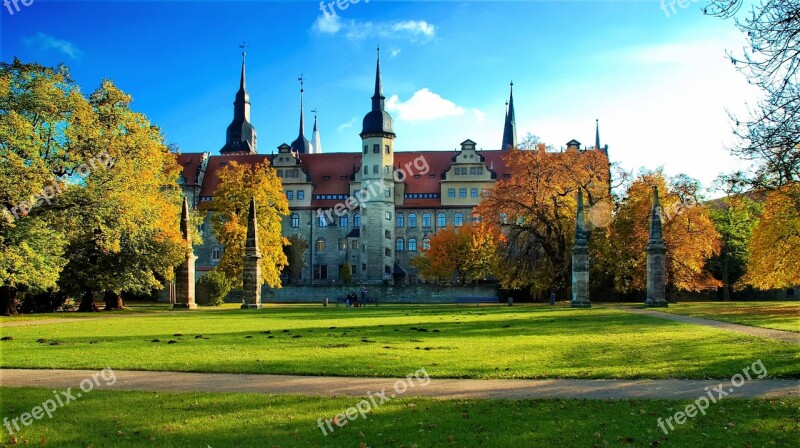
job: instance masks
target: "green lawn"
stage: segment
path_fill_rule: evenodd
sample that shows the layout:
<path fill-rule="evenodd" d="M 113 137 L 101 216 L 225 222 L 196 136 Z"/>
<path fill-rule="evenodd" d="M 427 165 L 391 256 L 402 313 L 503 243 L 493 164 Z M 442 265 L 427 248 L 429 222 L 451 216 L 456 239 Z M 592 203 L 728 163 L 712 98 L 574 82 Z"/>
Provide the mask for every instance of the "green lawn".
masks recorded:
<path fill-rule="evenodd" d="M 658 311 L 718 320 L 747 325 L 773 329 L 800 332 L 800 302 L 701 302 L 697 303 L 689 302 L 674 304 L 665 309 L 659 308 Z"/>
<path fill-rule="evenodd" d="M 380 307 L 358 308 L 283 305 L 257 310 L 210 310 L 166 312 L 133 317 L 0 328 L 0 337 L 9 336 L 14 339 L 0 342 L 0 363 L 1 367 L 165 370 L 211 372 L 268 373 L 352 376 L 403 376 L 424 367 L 432 377 L 497 378 L 727 378 L 760 358 L 772 377 L 800 378 L 800 356 L 797 345 L 649 317 L 630 314 L 611 308 L 575 309 L 544 306 L 484 306 L 478 307 L 385 305 Z"/>
<path fill-rule="evenodd" d="M 800 399 L 749 400 L 730 399 L 711 405 L 705 416 L 698 414 L 666 436 L 658 426 L 657 419 L 669 417 L 692 401 L 641 400 L 621 401 L 584 400 L 438 400 L 407 397 L 386 402 L 375 409 L 324 435 L 318 426 L 318 419 L 332 418 L 361 401 L 353 397 L 329 398 L 286 395 L 128 392 L 94 391 L 53 412 L 53 418 L 36 421 L 15 435 L 18 444 L 76 447 L 271 447 L 427 447 L 442 446 L 465 447 L 657 446 L 661 447 L 798 446 Z M 15 418 L 52 397 L 52 390 L 31 388 L 16 389 L 2 388 L 2 417 Z M 0 438 L 5 447 L 12 443 L 11 437 L 6 431 Z"/>

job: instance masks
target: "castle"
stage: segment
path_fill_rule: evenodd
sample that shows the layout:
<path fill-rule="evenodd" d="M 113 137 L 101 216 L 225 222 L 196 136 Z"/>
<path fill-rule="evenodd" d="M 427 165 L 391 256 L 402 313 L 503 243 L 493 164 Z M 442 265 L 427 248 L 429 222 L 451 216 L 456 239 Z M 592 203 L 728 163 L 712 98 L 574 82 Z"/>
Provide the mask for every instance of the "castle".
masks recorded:
<path fill-rule="evenodd" d="M 361 283 L 415 283 L 418 275 L 409 262 L 429 245 L 431 236 L 443 227 L 469 225 L 480 220 L 472 211 L 495 181 L 511 177 L 504 164 L 504 154 L 517 146 L 512 84 L 506 112 L 501 150 L 479 150 L 472 140 L 463 141 L 459 151 L 395 151 L 392 116 L 385 110 L 379 55 L 376 66 L 375 83 L 370 109 L 364 117 L 360 135 L 363 151 L 323 153 L 315 116 L 312 142 L 305 138 L 302 83 L 299 136 L 290 144 L 279 145 L 277 154 L 265 155 L 257 153 L 257 133 L 250 120 L 250 101 L 246 87 L 245 56 L 243 52 L 240 84 L 234 103 L 234 117 L 226 132 L 226 141 L 218 156 L 206 153 L 182 153 L 177 156 L 183 171 L 179 182 L 192 207 L 211 199 L 219 184 L 218 172 L 229 163 L 252 164 L 268 159 L 282 181 L 290 212 L 282 224 L 284 237 L 297 236 L 308 242 L 305 265 L 299 281 L 306 284 L 340 282 L 344 265 L 349 265 L 353 281 Z M 224 248 L 217 242 L 207 223 L 201 226 L 204 244 L 195 248 L 198 275 L 212 269 L 219 261 Z M 608 146 L 600 148 L 598 128 L 595 148 L 607 154 Z M 581 144 L 574 139 L 566 144 L 579 150 Z"/>

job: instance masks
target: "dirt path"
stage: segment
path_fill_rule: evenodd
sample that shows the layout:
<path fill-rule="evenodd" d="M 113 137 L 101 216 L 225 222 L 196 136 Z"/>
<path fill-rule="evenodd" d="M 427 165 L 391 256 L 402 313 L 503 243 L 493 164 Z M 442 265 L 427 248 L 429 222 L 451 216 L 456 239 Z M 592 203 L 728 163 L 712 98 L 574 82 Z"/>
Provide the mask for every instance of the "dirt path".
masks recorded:
<path fill-rule="evenodd" d="M 753 336 L 765 337 L 792 343 L 800 343 L 800 333 L 751 326 L 689 316 L 665 313 L 649 309 L 645 309 L 619 306 L 613 308 L 626 312 L 654 317 L 669 320 L 711 327 L 745 334 Z"/>
<path fill-rule="evenodd" d="M 404 396 L 420 396 L 447 399 L 473 398 L 482 399 L 531 399 L 554 398 L 611 399 L 696 399 L 707 394 L 706 390 L 722 386 L 723 392 L 737 398 L 751 398 L 800 397 L 800 380 L 753 379 L 736 388 L 732 387 L 730 379 L 716 380 L 577 380 L 573 379 L 513 380 L 433 379 L 425 386 L 424 374 L 421 379 L 391 378 L 327 377 L 280 375 L 190 373 L 178 372 L 129 371 L 114 371 L 115 383 L 108 386 L 101 376 L 98 388 L 109 390 L 130 390 L 160 392 L 230 392 L 280 394 L 296 394 L 320 396 L 366 396 L 368 392 L 375 394 L 385 389 L 385 396 L 391 398 L 401 394 L 402 384 L 408 388 Z M 0 369 L 0 384 L 4 387 L 40 387 L 78 390 L 80 382 L 99 372 L 87 370 L 52 370 Z"/>

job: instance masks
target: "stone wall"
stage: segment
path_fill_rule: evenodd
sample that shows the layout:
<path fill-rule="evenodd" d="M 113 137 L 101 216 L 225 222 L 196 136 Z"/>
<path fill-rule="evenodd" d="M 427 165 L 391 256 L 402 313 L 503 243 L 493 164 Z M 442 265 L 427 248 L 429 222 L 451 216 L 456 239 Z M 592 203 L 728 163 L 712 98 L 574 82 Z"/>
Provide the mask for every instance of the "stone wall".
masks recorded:
<path fill-rule="evenodd" d="M 427 284 L 418 284 L 414 285 L 393 286 L 389 285 L 368 286 L 368 297 L 377 299 L 379 303 L 454 303 L 457 297 L 499 297 L 497 288 L 493 285 L 435 287 Z M 292 285 L 277 289 L 269 289 L 264 287 L 262 291 L 262 303 L 321 303 L 326 296 L 330 302 L 334 306 L 336 297 L 344 297 L 350 292 L 358 293 L 360 285 L 342 286 L 317 285 L 313 286 L 305 285 L 299 286 Z M 241 290 L 233 290 L 226 298 L 226 302 L 241 303 Z"/>

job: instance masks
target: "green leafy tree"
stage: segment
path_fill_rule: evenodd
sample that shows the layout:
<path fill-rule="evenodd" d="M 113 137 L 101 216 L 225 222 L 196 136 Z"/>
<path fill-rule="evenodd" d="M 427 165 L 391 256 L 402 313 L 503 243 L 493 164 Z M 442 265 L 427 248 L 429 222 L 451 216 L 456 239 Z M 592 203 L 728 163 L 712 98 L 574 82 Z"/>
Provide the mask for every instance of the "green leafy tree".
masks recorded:
<path fill-rule="evenodd" d="M 306 264 L 306 254 L 308 247 L 308 242 L 303 238 L 297 235 L 292 235 L 287 238 L 288 244 L 284 245 L 284 252 L 286 256 L 288 264 L 284 269 L 284 271 L 287 275 L 288 283 L 296 282 L 302 274 L 302 271 Z"/>
<path fill-rule="evenodd" d="M 198 304 L 206 306 L 218 306 L 224 304 L 224 299 L 231 289 L 231 285 L 224 273 L 215 269 L 206 273 L 197 283 L 199 287 L 203 288 L 208 292 L 207 301 L 205 296 L 198 295 Z"/>

